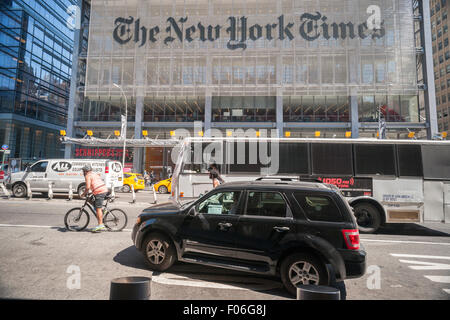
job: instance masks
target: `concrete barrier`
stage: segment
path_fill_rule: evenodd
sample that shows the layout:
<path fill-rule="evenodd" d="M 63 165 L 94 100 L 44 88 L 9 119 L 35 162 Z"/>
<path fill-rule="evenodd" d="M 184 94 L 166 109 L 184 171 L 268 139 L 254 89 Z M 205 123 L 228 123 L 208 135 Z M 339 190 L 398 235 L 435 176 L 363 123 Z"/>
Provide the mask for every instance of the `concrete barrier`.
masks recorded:
<path fill-rule="evenodd" d="M 116 278 L 111 281 L 110 292 L 110 300 L 150 300 L 151 290 L 150 292 L 151 279 L 147 277 L 126 277 L 122 278 Z"/>
<path fill-rule="evenodd" d="M 297 300 L 340 300 L 340 290 L 332 287 L 313 285 L 297 285 Z"/>

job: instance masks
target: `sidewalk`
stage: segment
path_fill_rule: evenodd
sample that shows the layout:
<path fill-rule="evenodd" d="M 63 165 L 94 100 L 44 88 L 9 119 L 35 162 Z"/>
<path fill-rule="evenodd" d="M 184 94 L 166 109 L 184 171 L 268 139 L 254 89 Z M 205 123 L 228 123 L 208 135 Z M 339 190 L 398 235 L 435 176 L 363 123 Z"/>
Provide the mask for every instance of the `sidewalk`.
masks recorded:
<path fill-rule="evenodd" d="M 47 196 L 43 195 L 39 192 L 33 193 L 31 199 L 23 198 L 15 198 L 12 194 L 9 200 L 0 188 L 0 201 L 29 202 L 68 202 L 69 198 L 67 193 L 55 193 L 52 200 L 49 200 Z M 153 205 L 155 200 L 153 192 L 149 190 L 142 190 L 135 193 L 135 205 Z M 116 199 L 113 203 L 120 204 L 129 204 L 133 202 L 133 198 L 132 193 L 128 193 L 116 192 Z M 158 204 L 170 201 L 169 198 L 170 194 L 162 194 L 156 193 L 156 199 Z M 75 193 L 71 202 L 83 202 L 84 200 L 80 199 Z"/>

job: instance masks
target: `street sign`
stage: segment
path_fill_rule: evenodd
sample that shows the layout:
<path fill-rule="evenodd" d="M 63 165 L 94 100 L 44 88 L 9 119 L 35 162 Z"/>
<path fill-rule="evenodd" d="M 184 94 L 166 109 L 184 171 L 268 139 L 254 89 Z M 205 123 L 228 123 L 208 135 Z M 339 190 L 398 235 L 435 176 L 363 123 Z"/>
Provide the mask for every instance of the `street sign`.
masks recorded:
<path fill-rule="evenodd" d="M 2 147 L 2 150 L 6 150 L 9 149 L 9 146 L 5 144 L 6 145 L 2 145 L 1 149 Z"/>
<path fill-rule="evenodd" d="M 10 154 L 11 151 L 9 150 L 4 150 L 4 154 L 6 155 Z"/>

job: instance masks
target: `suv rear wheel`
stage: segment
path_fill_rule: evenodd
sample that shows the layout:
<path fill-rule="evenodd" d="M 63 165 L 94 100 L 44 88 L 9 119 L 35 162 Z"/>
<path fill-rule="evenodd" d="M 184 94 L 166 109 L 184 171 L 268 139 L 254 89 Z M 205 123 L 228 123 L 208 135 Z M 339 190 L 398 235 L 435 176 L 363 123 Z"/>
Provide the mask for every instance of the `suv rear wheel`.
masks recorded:
<path fill-rule="evenodd" d="M 287 257 L 282 263 L 280 271 L 282 281 L 285 287 L 291 294 L 296 296 L 297 292 L 297 285 L 328 285 L 328 275 L 324 264 L 319 259 L 309 254 L 297 253 Z"/>
<path fill-rule="evenodd" d="M 176 252 L 175 248 L 170 239 L 162 234 L 156 233 L 152 233 L 145 239 L 143 247 L 145 257 L 149 265 L 152 270 L 160 271 L 164 271 L 168 269 L 172 266 L 176 259 Z"/>

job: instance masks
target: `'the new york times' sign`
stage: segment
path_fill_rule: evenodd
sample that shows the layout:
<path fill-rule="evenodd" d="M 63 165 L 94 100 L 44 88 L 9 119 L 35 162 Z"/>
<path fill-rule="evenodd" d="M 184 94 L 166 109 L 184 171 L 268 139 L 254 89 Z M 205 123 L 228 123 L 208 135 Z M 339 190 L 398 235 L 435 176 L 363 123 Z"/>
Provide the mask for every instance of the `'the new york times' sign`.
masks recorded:
<path fill-rule="evenodd" d="M 225 35 L 228 37 L 227 48 L 231 50 L 246 49 L 248 40 L 256 41 L 260 39 L 273 40 L 294 40 L 297 35 L 308 41 L 314 41 L 321 38 L 326 39 L 365 39 L 369 37 L 375 39 L 384 37 L 386 32 L 382 21 L 377 28 L 369 27 L 367 22 L 358 23 L 350 22 L 328 22 L 328 17 L 318 12 L 313 13 L 305 13 L 300 16 L 298 24 L 290 21 L 286 21 L 284 15 L 279 16 L 274 22 L 263 25 L 257 24 L 249 25 L 247 16 L 236 17 L 232 16 L 228 17 L 226 26 L 218 25 L 206 25 L 201 22 L 191 23 L 187 16 L 179 18 L 170 17 L 166 20 L 167 25 L 163 27 L 159 26 L 145 26 L 141 24 L 141 20 L 131 16 L 127 18 L 121 17 L 116 18 L 114 22 L 113 39 L 118 43 L 123 45 L 133 41 L 141 47 L 149 41 L 153 43 L 161 40 L 166 45 L 176 41 L 182 42 L 184 41 L 191 42 L 197 39 L 203 42 L 214 42 Z"/>

